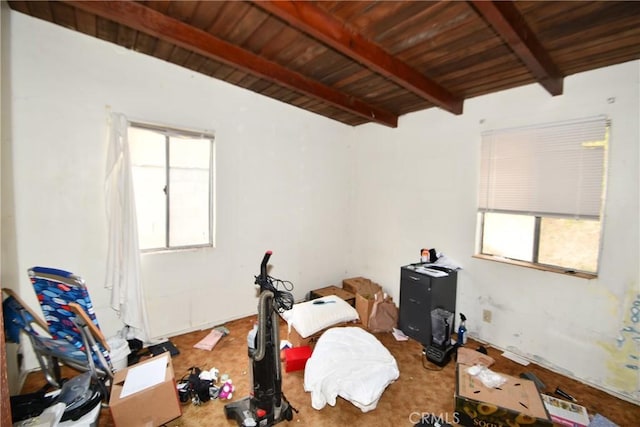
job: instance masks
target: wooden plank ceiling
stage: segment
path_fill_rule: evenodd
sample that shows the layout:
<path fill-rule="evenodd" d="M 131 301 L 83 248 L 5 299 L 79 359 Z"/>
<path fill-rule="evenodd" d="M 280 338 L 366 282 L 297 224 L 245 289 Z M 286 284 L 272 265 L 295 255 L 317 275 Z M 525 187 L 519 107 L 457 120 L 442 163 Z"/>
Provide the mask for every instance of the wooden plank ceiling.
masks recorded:
<path fill-rule="evenodd" d="M 440 108 L 452 114 L 462 114 L 465 99 L 537 82 L 552 96 L 562 95 L 564 76 L 640 58 L 640 2 L 628 1 L 581 2 L 571 1 L 455 1 L 439 2 L 417 1 L 282 1 L 8 1 L 12 9 L 169 62 L 353 126 L 373 122 L 395 127 L 400 115 L 430 108 Z"/>

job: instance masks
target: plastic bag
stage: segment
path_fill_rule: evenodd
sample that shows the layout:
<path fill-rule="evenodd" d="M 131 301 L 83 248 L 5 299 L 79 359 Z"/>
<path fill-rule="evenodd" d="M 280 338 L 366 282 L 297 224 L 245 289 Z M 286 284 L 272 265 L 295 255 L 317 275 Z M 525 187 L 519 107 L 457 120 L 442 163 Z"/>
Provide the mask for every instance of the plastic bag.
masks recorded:
<path fill-rule="evenodd" d="M 475 365 L 466 369 L 468 374 L 477 378 L 481 381 L 483 385 L 489 388 L 498 388 L 506 382 L 506 378 L 503 376 L 492 371 L 486 367 L 482 365 Z"/>

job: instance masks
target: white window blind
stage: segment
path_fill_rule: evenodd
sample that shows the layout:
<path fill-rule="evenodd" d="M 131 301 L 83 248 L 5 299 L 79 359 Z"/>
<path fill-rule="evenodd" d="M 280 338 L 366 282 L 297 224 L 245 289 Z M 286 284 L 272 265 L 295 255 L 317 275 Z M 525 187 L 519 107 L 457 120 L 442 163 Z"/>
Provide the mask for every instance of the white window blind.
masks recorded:
<path fill-rule="evenodd" d="M 479 192 L 479 211 L 498 212 L 523 213 L 532 215 L 583 218 L 599 218 L 602 204 L 606 145 L 607 119 L 602 116 L 576 120 L 509 129 L 487 131 L 482 134 L 480 187 Z"/>

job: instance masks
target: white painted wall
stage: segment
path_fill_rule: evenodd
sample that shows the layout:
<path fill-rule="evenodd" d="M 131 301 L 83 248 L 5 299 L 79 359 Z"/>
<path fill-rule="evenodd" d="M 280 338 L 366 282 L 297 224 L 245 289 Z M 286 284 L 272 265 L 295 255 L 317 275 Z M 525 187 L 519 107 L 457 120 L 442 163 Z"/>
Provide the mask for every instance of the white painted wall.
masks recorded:
<path fill-rule="evenodd" d="M 9 119 L 10 103 L 8 76 L 8 62 L 3 54 L 0 54 L 0 148 L 0 193 L 0 212 L 3 212 L 5 208 L 9 203 L 10 198 L 5 199 L 5 195 L 8 196 L 12 194 L 11 189 L 6 186 L 5 174 L 9 169 L 5 163 L 3 157 L 5 153 L 4 147 L 7 136 L 6 128 L 3 124 Z M 6 354 L 6 367 L 0 366 L 3 371 L 0 375 L 6 375 L 7 381 L 13 391 L 20 380 L 18 362 L 16 356 L 18 349 L 18 345 L 14 343 L 4 343 Z M 0 1 L 0 52 L 7 51 L 9 44 L 9 5 L 4 1 Z M 12 234 L 4 229 L 4 215 L 0 224 L 0 287 L 6 287 L 3 264 L 10 256 L 5 257 L 5 243 L 9 241 Z M 0 296 L 4 299 L 4 293 Z"/>
<path fill-rule="evenodd" d="M 354 257 L 349 264 L 351 274 L 368 276 L 382 284 L 399 300 L 399 266 L 418 260 L 420 247 L 434 247 L 459 262 L 464 268 L 459 274 L 458 309 L 466 315 L 471 336 L 527 357 L 539 363 L 640 402 L 639 355 L 640 323 L 631 319 L 632 306 L 640 304 L 639 266 L 639 217 L 640 63 L 636 61 L 565 78 L 564 96 L 551 97 L 537 84 L 465 101 L 465 113 L 457 117 L 434 109 L 401 117 L 398 129 L 386 129 L 372 124 L 357 128 L 353 193 Z M 472 258 L 475 243 L 480 134 L 482 130 L 600 115 L 611 117 L 610 156 L 600 274 L 594 281 Z M 482 323 L 482 309 L 493 311 L 492 323 Z"/>
<path fill-rule="evenodd" d="M 3 273 L 3 282 L 17 288 L 29 303 L 37 305 L 27 274 L 27 268 L 38 265 L 57 267 L 79 273 L 87 282 L 101 326 L 108 337 L 123 327 L 109 306 L 109 293 L 104 287 L 107 241 L 104 195 L 108 110 L 120 112 L 134 119 L 186 128 L 212 130 L 216 135 L 217 181 L 216 248 L 142 256 L 142 272 L 153 336 L 168 336 L 214 325 L 257 312 L 257 299 L 253 282 L 265 250 L 273 250 L 271 275 L 294 282 L 296 298 L 303 299 L 308 291 L 342 280 L 347 269 L 346 252 L 350 235 L 346 222 L 348 193 L 350 127 L 173 65 L 11 11 L 10 51 L 2 54 L 9 58 L 12 97 L 10 118 L 5 125 L 9 135 L 3 147 L 12 174 L 5 177 L 15 200 L 3 210 L 4 227 L 17 236 L 12 247 L 3 248 L 14 261 Z"/>
<path fill-rule="evenodd" d="M 631 320 L 630 309 L 640 291 L 638 282 L 639 62 L 634 62 L 566 78 L 564 96 L 552 98 L 537 84 L 466 101 L 464 115 L 456 116 L 434 109 L 401 117 L 397 130 L 371 125 L 352 128 L 180 68 L 16 13 L 10 12 L 10 47 L 1 54 L 8 60 L 11 89 L 10 112 L 3 111 L 2 180 L 2 282 L 14 284 L 31 304 L 37 304 L 26 275 L 27 268 L 37 264 L 69 269 L 86 277 L 103 328 L 109 336 L 122 326 L 108 305 L 108 293 L 102 286 L 105 274 L 106 230 L 103 195 L 107 107 L 136 119 L 215 131 L 217 136 L 217 245 L 215 249 L 143 256 L 144 287 L 148 295 L 152 331 L 157 337 L 205 327 L 256 312 L 253 278 L 264 250 L 274 249 L 272 275 L 294 281 L 296 298 L 302 298 L 307 291 L 358 274 L 377 280 L 398 300 L 400 266 L 417 260 L 421 246 L 435 247 L 464 265 L 459 278 L 459 309 L 467 315 L 470 334 L 611 391 L 638 400 L 638 371 L 624 366 L 637 364 L 638 342 L 625 328 L 638 327 Z M 476 195 L 480 133 L 484 129 L 586 116 L 605 113 L 612 118 L 611 156 L 601 273 L 598 279 L 590 281 L 474 259 Z M 493 311 L 493 323 L 483 325 L 480 312 L 486 308 Z"/>

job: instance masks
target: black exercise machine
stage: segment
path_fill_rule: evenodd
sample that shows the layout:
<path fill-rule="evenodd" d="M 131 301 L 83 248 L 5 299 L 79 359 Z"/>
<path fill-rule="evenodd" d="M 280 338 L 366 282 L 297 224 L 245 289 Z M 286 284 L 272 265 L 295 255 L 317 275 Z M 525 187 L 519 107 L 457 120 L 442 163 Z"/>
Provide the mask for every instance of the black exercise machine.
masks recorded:
<path fill-rule="evenodd" d="M 287 291 L 278 290 L 274 283 L 285 283 L 271 277 L 267 273 L 267 264 L 272 252 L 268 250 L 264 255 L 260 268 L 260 275 L 256 277 L 255 284 L 259 285 L 260 291 L 258 309 L 258 327 L 248 335 L 248 352 L 251 363 L 252 392 L 250 396 L 238 401 L 225 405 L 225 414 L 227 418 L 236 420 L 240 427 L 271 426 L 285 420 L 292 421 L 294 410 L 286 399 L 281 389 L 282 376 L 280 355 L 279 324 L 278 311 L 290 309 L 293 304 L 293 295 Z"/>

